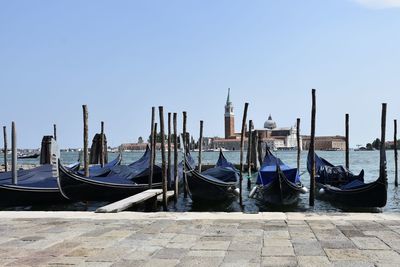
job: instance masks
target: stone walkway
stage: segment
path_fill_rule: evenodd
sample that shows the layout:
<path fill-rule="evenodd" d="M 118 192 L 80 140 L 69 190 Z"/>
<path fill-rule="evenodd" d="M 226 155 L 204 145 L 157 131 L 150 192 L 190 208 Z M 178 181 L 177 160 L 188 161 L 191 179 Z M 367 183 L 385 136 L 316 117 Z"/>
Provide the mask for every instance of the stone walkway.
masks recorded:
<path fill-rule="evenodd" d="M 400 266 L 400 215 L 394 214 L 323 214 L 283 213 L 262 213 L 254 215 L 213 213 L 148 213 L 101 214 L 73 212 L 0 212 L 0 266 L 63 266 L 67 265 L 90 266 L 228 266 L 392 266 Z"/>

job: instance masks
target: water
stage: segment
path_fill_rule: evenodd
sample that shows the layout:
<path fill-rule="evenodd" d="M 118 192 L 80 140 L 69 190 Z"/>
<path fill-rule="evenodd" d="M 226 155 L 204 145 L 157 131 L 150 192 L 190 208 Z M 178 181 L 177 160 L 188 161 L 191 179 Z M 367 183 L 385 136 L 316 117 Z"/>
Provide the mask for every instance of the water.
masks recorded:
<path fill-rule="evenodd" d="M 389 212 L 400 211 L 400 194 L 394 186 L 394 158 L 393 151 L 387 151 L 387 168 L 389 185 L 388 188 L 388 203 L 386 207 L 382 209 L 364 210 L 349 210 L 333 206 L 328 202 L 317 200 L 315 202 L 315 207 L 309 207 L 308 202 L 309 194 L 301 195 L 298 205 L 284 209 L 280 208 L 272 208 L 260 205 L 253 199 L 248 198 L 249 191 L 247 188 L 247 176 L 244 177 L 243 186 L 243 190 L 244 212 L 251 213 L 256 213 L 260 211 L 283 211 L 294 212 L 298 211 L 305 212 L 331 212 L 350 211 Z M 379 151 L 350 151 L 350 168 L 353 172 L 358 174 L 363 168 L 365 172 L 365 181 L 370 182 L 375 181 L 379 175 Z M 230 203 L 222 203 L 218 205 L 200 205 L 191 202 L 190 198 L 184 199 L 182 191 L 176 204 L 172 200 L 169 206 L 169 210 L 181 212 L 188 211 L 218 211 L 229 212 L 242 211 L 237 201 Z M 86 203 L 78 202 L 73 204 L 35 207 L 19 207 L 7 208 L 7 210 L 78 210 L 80 211 L 87 210 L 91 211 L 107 203 L 104 202 L 96 202 Z M 318 154 L 326 159 L 336 165 L 344 164 L 344 152 L 340 151 L 319 151 Z M 290 166 L 296 167 L 296 151 L 281 151 L 273 153 Z M 307 151 L 301 153 L 301 165 L 302 181 L 305 186 L 309 187 L 309 176 L 306 167 Z M 129 164 L 140 158 L 144 152 L 124 152 L 123 157 L 122 164 Z M 218 158 L 219 152 L 203 152 L 202 164 L 215 164 Z M 64 164 L 69 164 L 75 162 L 78 158 L 78 152 L 61 152 L 61 159 Z M 240 156 L 240 152 L 224 152 L 227 159 L 234 163 L 239 163 Z M 38 164 L 38 159 L 27 159 L 25 160 L 19 160 L 19 164 Z M 113 159 L 118 155 L 115 153 L 109 153 L 109 160 Z M 257 175 L 256 174 L 252 177 L 253 186 Z M 157 155 L 157 162 L 160 162 L 160 155 Z M 193 153 L 194 158 L 197 159 L 197 153 Z"/>

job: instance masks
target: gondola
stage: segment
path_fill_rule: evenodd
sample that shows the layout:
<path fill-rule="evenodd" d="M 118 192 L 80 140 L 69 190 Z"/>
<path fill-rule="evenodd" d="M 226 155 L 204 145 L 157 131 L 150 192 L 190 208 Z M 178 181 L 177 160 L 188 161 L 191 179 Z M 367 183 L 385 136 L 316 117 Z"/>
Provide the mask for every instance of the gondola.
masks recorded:
<path fill-rule="evenodd" d="M 193 201 L 226 201 L 235 198 L 237 194 L 235 191 L 239 178 L 239 174 L 232 163 L 228 162 L 221 151 L 220 152 L 219 159 L 214 167 L 200 173 L 194 169 L 193 159 L 192 159 L 189 153 L 186 158 L 187 178 L 187 186 L 188 192 Z"/>
<path fill-rule="evenodd" d="M 304 194 L 308 192 L 307 188 L 302 185 L 299 173 L 297 168 L 292 168 L 282 162 L 279 158 L 275 157 L 267 146 L 266 154 L 262 165 L 258 173 L 256 185 L 250 193 L 250 197 L 254 198 L 264 204 L 275 206 L 288 206 L 296 204 L 298 202 L 300 194 Z"/>
<path fill-rule="evenodd" d="M 386 206 L 387 200 L 387 181 L 385 172 L 381 172 L 380 176 L 376 181 L 369 183 L 364 183 L 364 171 L 362 170 L 358 176 L 354 174 L 342 166 L 335 166 L 326 160 L 315 154 L 316 188 L 316 197 L 322 200 L 326 200 L 340 205 L 344 207 L 359 208 L 378 208 Z M 307 167 L 310 174 L 312 165 L 310 154 L 309 153 Z"/>
<path fill-rule="evenodd" d="M 83 175 L 67 169 L 61 164 L 59 164 L 59 170 L 58 185 L 62 194 L 68 199 L 76 201 L 113 201 L 125 198 L 149 189 L 148 181 L 149 173 L 149 165 L 151 150 L 147 147 L 146 151 L 142 157 L 137 161 L 127 166 L 117 166 L 111 169 L 110 173 L 106 176 L 103 177 L 95 176 L 84 177 Z M 162 172 L 160 166 L 154 165 L 153 188 L 161 188 Z"/>
<path fill-rule="evenodd" d="M 58 170 L 57 164 L 47 164 L 28 170 L 17 170 L 17 184 L 13 184 L 12 179 L 12 172 L 5 172 L 0 174 L 0 206 L 16 206 L 40 204 L 50 204 L 62 202 L 66 200 L 60 193 L 57 182 Z M 65 167 L 73 172 L 79 169 L 79 162 Z"/>
<path fill-rule="evenodd" d="M 35 154 L 22 154 L 17 156 L 18 159 L 35 159 L 39 157 L 40 155 L 37 153 L 33 153 Z"/>

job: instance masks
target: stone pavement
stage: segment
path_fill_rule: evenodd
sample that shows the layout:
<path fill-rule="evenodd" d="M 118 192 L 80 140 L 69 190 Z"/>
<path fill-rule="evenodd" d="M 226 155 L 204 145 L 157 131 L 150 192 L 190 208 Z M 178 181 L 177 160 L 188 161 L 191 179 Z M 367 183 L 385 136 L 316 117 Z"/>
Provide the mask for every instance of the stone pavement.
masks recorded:
<path fill-rule="evenodd" d="M 116 214 L 96 214 L 87 212 L 0 212 L 0 266 L 64 266 L 68 265 L 91 266 L 263 266 L 400 266 L 400 214 L 343 214 L 279 213 L 241 214 L 237 213 L 143 213 L 127 212 Z"/>

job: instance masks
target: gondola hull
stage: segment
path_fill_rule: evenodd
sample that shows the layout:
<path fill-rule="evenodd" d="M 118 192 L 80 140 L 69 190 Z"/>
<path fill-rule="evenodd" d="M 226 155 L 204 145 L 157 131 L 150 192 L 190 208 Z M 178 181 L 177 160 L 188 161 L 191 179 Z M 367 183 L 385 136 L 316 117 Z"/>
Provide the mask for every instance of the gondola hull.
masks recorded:
<path fill-rule="evenodd" d="M 105 177 L 103 181 L 95 180 L 77 175 L 75 173 L 67 171 L 61 164 L 59 170 L 58 184 L 62 194 L 68 199 L 76 201 L 115 201 L 134 195 L 149 189 L 148 184 L 122 184 L 114 183 L 111 178 Z M 153 183 L 152 188 L 161 188 L 161 183 Z"/>
<path fill-rule="evenodd" d="M 325 185 L 320 183 L 316 183 L 316 194 L 317 198 L 323 200 L 331 202 L 334 204 L 339 204 L 346 207 L 357 208 L 375 208 L 373 207 L 381 208 L 387 205 L 387 186 L 383 183 L 378 180 L 378 181 L 368 184 L 356 189 L 342 190 L 341 189 Z"/>
<path fill-rule="evenodd" d="M 304 189 L 300 186 L 290 184 L 290 182 L 286 180 L 280 179 L 276 179 L 269 184 L 264 186 L 259 186 L 257 194 L 257 199 L 265 204 L 275 206 L 288 206 L 297 204 L 299 200 L 299 196 Z"/>
<path fill-rule="evenodd" d="M 236 197 L 235 190 L 235 185 L 233 184 L 218 183 L 206 179 L 202 176 L 197 174 L 196 172 L 191 172 L 193 173 L 188 173 L 187 178 L 187 182 L 190 195 L 193 201 L 205 201 L 209 202 L 214 201 L 221 201 L 232 200 Z"/>
<path fill-rule="evenodd" d="M 25 187 L 16 185 L 0 185 L 0 206 L 20 206 L 35 205 L 44 204 L 49 205 L 59 203 L 67 202 L 67 199 L 63 197 L 58 188 L 43 188 Z"/>

